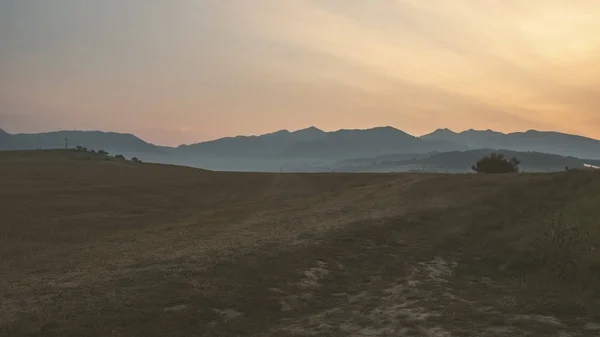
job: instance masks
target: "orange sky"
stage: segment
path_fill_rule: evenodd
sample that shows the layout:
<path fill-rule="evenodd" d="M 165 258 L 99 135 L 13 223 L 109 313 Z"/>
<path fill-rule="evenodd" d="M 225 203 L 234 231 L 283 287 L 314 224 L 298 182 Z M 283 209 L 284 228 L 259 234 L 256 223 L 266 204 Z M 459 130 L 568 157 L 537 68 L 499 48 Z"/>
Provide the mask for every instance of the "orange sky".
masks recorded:
<path fill-rule="evenodd" d="M 351 0 L 171 0 L 88 1 L 72 0 L 0 1 L 0 127 L 10 132 L 35 132 L 62 129 L 94 129 L 134 133 L 156 144 L 174 145 L 238 134 L 257 134 L 285 128 L 293 130 L 313 125 L 326 130 L 391 125 L 418 136 L 443 126 L 458 131 L 471 128 L 516 131 L 531 129 L 554 130 L 600 138 L 600 1 L 580 0 L 387 0 L 373 1 Z"/>

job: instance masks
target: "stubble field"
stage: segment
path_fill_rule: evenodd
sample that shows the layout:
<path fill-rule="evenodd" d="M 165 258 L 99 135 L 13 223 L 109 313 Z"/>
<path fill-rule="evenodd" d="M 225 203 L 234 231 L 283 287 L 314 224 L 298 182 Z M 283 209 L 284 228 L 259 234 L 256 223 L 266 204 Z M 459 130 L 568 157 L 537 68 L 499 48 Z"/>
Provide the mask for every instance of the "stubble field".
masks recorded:
<path fill-rule="evenodd" d="M 567 172 L 554 174 L 468 175 L 404 174 L 275 174 L 210 172 L 191 168 L 113 160 L 66 151 L 30 151 L 22 152 L 0 152 L 0 336 L 481 336 L 600 336 L 600 222 L 600 172 Z"/>

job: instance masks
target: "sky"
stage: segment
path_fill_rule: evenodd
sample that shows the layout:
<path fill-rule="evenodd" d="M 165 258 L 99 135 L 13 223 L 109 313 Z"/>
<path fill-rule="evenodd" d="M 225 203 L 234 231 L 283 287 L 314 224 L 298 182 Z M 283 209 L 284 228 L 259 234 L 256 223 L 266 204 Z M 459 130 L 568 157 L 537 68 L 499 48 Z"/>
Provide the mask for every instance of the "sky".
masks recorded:
<path fill-rule="evenodd" d="M 511 132 L 532 129 L 567 132 L 600 139 L 600 1 L 588 0 L 219 0 L 0 0 L 0 128 L 10 132 L 37 132 L 67 129 L 98 130 L 133 133 L 154 144 L 175 145 L 241 134 L 260 134 L 281 129 L 295 130 L 314 125 L 327 131 L 390 125 L 418 136 L 442 127 L 458 131 L 473 128 Z"/>

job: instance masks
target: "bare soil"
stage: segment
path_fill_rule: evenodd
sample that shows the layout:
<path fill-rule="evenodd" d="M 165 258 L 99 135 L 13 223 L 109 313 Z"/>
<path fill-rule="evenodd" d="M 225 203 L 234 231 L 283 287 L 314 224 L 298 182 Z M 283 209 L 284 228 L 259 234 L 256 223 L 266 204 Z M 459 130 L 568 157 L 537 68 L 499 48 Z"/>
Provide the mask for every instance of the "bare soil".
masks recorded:
<path fill-rule="evenodd" d="M 592 172 L 569 172 L 553 174 L 465 175 L 407 174 L 276 174 L 211 172 L 191 168 L 113 160 L 66 151 L 0 152 L 0 336 L 456 336 L 600 336 L 600 256 L 600 174 Z"/>

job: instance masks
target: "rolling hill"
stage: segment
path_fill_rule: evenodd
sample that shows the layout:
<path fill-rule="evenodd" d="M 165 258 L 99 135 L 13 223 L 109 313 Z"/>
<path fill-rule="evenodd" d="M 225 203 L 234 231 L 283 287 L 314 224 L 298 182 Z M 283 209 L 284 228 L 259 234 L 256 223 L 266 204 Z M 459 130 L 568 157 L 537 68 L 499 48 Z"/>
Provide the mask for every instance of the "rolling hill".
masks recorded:
<path fill-rule="evenodd" d="M 567 168 L 572 169 L 585 169 L 585 164 L 600 165 L 600 160 L 590 160 L 545 153 L 516 151 L 511 150 L 478 149 L 474 150 L 441 152 L 426 154 L 402 154 L 347 160 L 337 163 L 334 171 L 339 172 L 398 172 L 415 170 L 420 171 L 462 173 L 471 172 L 471 166 L 483 157 L 493 152 L 503 153 L 507 158 L 515 157 L 519 159 L 521 163 L 520 167 L 522 171 L 531 172 L 552 172 L 563 171 Z"/>
<path fill-rule="evenodd" d="M 9 336 L 335 336 L 530 336 L 534 337 L 593 336 L 600 332 L 600 257 L 592 252 L 600 243 L 599 227 L 600 175 L 590 172 L 566 172 L 554 174 L 462 175 L 415 174 L 279 174 L 214 172 L 184 167 L 120 161 L 81 160 L 77 151 L 34 151 L 0 151 L 0 336 Z"/>
<path fill-rule="evenodd" d="M 25 142 L 19 140 L 15 137 L 2 129 L 0 129 L 0 150 L 26 149 L 29 145 Z"/>
<path fill-rule="evenodd" d="M 116 152 L 133 153 L 156 152 L 159 148 L 152 144 L 146 142 L 131 134 L 95 131 L 58 131 L 54 132 L 31 134 L 9 134 L 5 132 L 0 132 L 0 150 L 52 149 L 61 149 L 65 147 L 65 141 L 67 140 L 71 147 L 82 146 L 92 149 L 102 149 L 107 151 Z"/>

